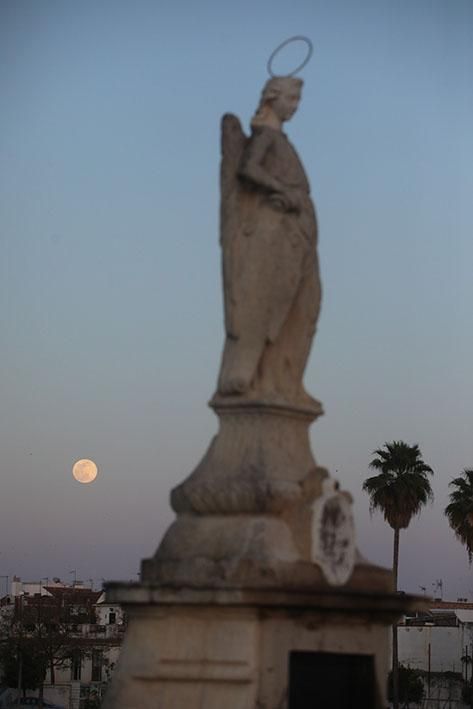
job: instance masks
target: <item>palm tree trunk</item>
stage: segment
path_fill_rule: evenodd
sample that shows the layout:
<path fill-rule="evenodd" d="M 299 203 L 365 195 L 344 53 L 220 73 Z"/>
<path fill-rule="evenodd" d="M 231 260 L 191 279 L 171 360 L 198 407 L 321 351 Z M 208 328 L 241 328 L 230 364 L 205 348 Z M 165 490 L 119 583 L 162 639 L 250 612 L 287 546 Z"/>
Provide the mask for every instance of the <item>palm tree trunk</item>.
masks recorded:
<path fill-rule="evenodd" d="M 394 537 L 393 560 L 393 571 L 394 589 L 396 593 L 398 589 L 398 573 L 399 551 L 399 541 L 400 529 L 396 528 L 394 531 Z"/>
<path fill-rule="evenodd" d="M 51 685 L 55 685 L 55 671 L 54 658 L 51 650 L 50 659 L 50 681 Z"/>
<path fill-rule="evenodd" d="M 393 709 L 399 709 L 399 688 L 398 665 L 398 646 L 397 623 L 394 623 L 392 627 L 392 687 Z"/>
<path fill-rule="evenodd" d="M 399 688 L 398 665 L 398 629 L 397 622 L 395 622 L 392 627 L 392 675 L 393 697 L 393 709 L 399 709 Z M 394 532 L 393 561 L 393 571 L 394 589 L 397 593 L 398 579 L 399 546 L 399 541 L 400 529 L 395 527 Z"/>

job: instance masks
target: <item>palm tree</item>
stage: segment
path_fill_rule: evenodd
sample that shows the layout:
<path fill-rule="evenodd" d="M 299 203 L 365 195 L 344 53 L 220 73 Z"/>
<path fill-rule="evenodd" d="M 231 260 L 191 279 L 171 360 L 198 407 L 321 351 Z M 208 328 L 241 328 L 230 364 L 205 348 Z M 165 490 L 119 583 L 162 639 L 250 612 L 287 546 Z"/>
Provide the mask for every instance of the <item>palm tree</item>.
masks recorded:
<path fill-rule="evenodd" d="M 470 563 L 472 562 L 473 554 L 473 469 L 464 469 L 462 475 L 452 480 L 449 486 L 454 488 L 449 497 L 450 501 L 445 510 L 446 515 L 450 525 L 458 538 L 466 547 Z"/>
<path fill-rule="evenodd" d="M 369 467 L 378 471 L 378 475 L 366 479 L 362 488 L 370 495 L 370 511 L 381 510 L 385 519 L 394 531 L 393 560 L 393 575 L 395 592 L 397 590 L 400 530 L 408 527 L 411 520 L 433 496 L 428 474 L 433 474 L 432 468 L 423 461 L 420 449 L 417 444 L 411 446 L 402 441 L 393 441 L 374 451 L 375 458 L 370 462 Z M 392 654 L 393 664 L 393 709 L 399 709 L 397 622 L 393 626 L 393 650 Z"/>
<path fill-rule="evenodd" d="M 413 516 L 419 513 L 421 509 L 428 501 L 433 499 L 431 487 L 427 474 L 433 474 L 432 468 L 423 461 L 420 450 L 417 444 L 411 446 L 402 441 L 394 441 L 390 443 L 385 443 L 383 448 L 375 450 L 372 454 L 378 456 L 370 462 L 369 467 L 380 471 L 378 475 L 366 479 L 362 488 L 370 495 L 370 511 L 380 510 L 383 514 L 385 519 L 394 531 L 393 570 L 395 590 L 397 590 L 399 551 L 399 540 L 400 530 L 408 527 Z"/>

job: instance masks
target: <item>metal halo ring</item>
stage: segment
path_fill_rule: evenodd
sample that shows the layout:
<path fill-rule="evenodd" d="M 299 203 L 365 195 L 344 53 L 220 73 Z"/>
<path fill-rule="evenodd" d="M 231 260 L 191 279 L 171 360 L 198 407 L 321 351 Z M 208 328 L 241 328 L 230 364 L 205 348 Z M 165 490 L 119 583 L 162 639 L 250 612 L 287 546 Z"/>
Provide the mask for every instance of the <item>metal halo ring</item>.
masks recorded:
<path fill-rule="evenodd" d="M 308 37 L 298 35 L 289 38 L 277 46 L 270 56 L 267 63 L 267 70 L 270 76 L 273 77 L 282 76 L 274 74 L 272 70 L 272 64 L 276 55 L 287 45 L 295 41 L 303 41 L 308 47 L 307 55 L 302 63 L 294 70 L 290 73 L 283 75 L 285 77 L 292 77 L 302 69 L 309 61 L 313 52 L 313 45 L 311 41 Z"/>

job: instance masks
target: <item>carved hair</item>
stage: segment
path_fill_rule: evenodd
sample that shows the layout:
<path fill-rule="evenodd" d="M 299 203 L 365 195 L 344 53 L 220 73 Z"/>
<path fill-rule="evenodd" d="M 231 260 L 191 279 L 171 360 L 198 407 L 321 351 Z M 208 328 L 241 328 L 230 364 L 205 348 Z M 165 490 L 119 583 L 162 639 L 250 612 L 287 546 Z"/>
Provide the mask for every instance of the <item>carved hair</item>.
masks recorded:
<path fill-rule="evenodd" d="M 273 77 L 267 81 L 263 89 L 258 107 L 251 121 L 251 127 L 265 124 L 272 102 L 280 95 L 295 89 L 300 91 L 302 87 L 303 83 L 302 79 L 293 77 Z"/>

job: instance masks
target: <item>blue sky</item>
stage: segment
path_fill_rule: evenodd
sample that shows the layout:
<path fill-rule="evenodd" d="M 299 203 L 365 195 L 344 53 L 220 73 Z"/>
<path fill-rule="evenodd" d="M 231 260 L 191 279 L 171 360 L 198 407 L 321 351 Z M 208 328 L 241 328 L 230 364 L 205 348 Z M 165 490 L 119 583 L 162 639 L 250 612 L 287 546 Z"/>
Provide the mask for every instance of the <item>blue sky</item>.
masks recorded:
<path fill-rule="evenodd" d="M 362 486 L 373 449 L 394 438 L 419 443 L 426 460 L 434 469 L 435 502 L 401 537 L 400 586 L 415 592 L 442 577 L 446 597 L 473 596 L 473 581 L 465 551 L 452 535 L 442 514 L 451 478 L 473 464 L 472 312 L 473 72 L 473 5 L 466 0 L 260 1 L 130 1 L 4 0 L 0 5 L 0 201 L 2 358 L 0 575 L 66 576 L 72 568 L 83 578 L 133 578 L 142 557 L 151 555 L 172 518 L 167 494 L 198 463 L 217 425 L 206 403 L 213 393 L 223 339 L 218 218 L 219 122 L 224 111 L 236 112 L 247 127 L 266 76 L 266 61 L 273 48 L 289 35 L 305 33 L 314 41 L 314 57 L 304 71 L 304 101 L 286 130 L 305 163 L 318 212 L 324 300 L 317 336 L 306 375 L 307 389 L 324 402 L 326 414 L 311 430 L 315 455 L 354 495 L 359 547 L 370 560 L 389 566 L 393 536 L 381 518 L 370 518 Z M 95 459 L 101 471 L 96 483 L 85 487 L 71 480 L 71 465 L 81 456 Z M 298 57 L 296 48 L 280 59 L 280 70 Z"/>

